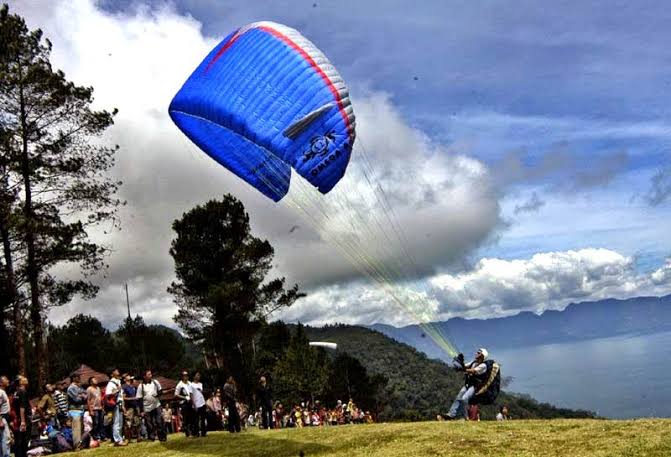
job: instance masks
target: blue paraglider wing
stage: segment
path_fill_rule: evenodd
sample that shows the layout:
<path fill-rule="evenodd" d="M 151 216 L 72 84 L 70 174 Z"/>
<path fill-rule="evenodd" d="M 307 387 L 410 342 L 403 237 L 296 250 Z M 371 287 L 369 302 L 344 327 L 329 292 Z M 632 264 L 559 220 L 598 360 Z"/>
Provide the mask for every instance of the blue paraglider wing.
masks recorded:
<path fill-rule="evenodd" d="M 246 26 L 229 35 L 203 60 L 173 99 L 169 109 L 172 119 L 185 134 L 206 153 L 267 196 L 278 202 L 288 191 L 292 168 L 323 193 L 330 191 L 343 176 L 348 165 L 355 136 L 355 120 L 347 89 L 341 77 L 322 53 L 308 40 L 291 28 L 271 22 L 258 22 Z"/>

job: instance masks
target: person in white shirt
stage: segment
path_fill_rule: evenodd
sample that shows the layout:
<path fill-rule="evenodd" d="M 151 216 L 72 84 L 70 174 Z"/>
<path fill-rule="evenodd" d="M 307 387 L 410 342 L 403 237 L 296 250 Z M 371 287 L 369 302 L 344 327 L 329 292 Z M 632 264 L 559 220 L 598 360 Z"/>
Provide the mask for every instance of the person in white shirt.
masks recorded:
<path fill-rule="evenodd" d="M 9 379 L 5 376 L 0 376 L 0 457 L 10 457 L 10 437 L 9 418 L 10 408 L 9 399 L 6 390 L 10 384 Z"/>
<path fill-rule="evenodd" d="M 446 414 L 445 419 L 450 420 L 456 419 L 459 411 L 461 408 L 463 417 L 466 419 L 468 418 L 468 407 L 470 399 L 475 393 L 475 385 L 468 381 L 468 379 L 482 376 L 487 372 L 487 366 L 484 362 L 488 355 L 488 351 L 484 348 L 480 348 L 475 355 L 475 359 L 469 364 L 464 366 L 463 370 L 467 375 L 467 380 L 466 385 L 461 388 L 447 415 Z"/>
<path fill-rule="evenodd" d="M 180 411 L 182 416 L 182 428 L 187 438 L 193 434 L 193 409 L 191 401 L 191 383 L 189 380 L 189 374 L 185 369 L 181 374 L 181 378 L 175 388 L 174 396 L 179 400 Z"/>
<path fill-rule="evenodd" d="M 508 410 L 507 406 L 504 405 L 500 407 L 500 411 L 499 412 L 496 416 L 496 420 L 498 421 L 502 421 L 509 420 Z"/>
<path fill-rule="evenodd" d="M 116 397 L 116 404 L 113 411 L 113 415 L 112 436 L 115 446 L 126 446 L 127 442 L 123 438 L 122 432 L 123 422 L 123 398 L 121 386 L 120 374 L 118 369 L 113 369 L 110 379 L 105 389 L 105 397 Z"/>
<path fill-rule="evenodd" d="M 207 431 L 206 416 L 207 412 L 206 403 L 203 391 L 203 386 L 201 382 L 201 376 L 199 372 L 195 372 L 194 375 L 193 380 L 190 384 L 191 401 L 194 412 L 193 424 L 194 428 L 194 436 L 198 437 L 199 435 L 205 438 Z"/>
<path fill-rule="evenodd" d="M 157 438 L 162 442 L 166 441 L 165 428 L 163 424 L 163 419 L 160 401 L 160 396 L 162 392 L 162 388 L 160 384 L 157 380 L 153 379 L 153 375 L 151 370 L 146 370 L 142 381 L 137 390 L 137 397 L 141 399 L 139 407 L 141 412 L 141 416 L 145 418 L 147 425 L 149 439 L 153 441 Z"/>

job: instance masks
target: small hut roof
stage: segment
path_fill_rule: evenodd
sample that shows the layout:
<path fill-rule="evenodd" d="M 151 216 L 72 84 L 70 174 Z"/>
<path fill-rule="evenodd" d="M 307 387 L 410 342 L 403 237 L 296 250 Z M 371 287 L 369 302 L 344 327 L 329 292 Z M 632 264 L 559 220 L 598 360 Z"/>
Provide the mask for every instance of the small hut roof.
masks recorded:
<path fill-rule="evenodd" d="M 78 374 L 81 379 L 81 383 L 84 385 L 88 385 L 88 380 L 92 377 L 96 378 L 99 384 L 104 385 L 109 381 L 109 376 L 103 373 L 97 371 L 85 364 L 81 364 L 78 368 L 71 373 L 71 375 Z M 69 376 L 60 381 L 66 384 L 70 384 L 70 378 Z"/>

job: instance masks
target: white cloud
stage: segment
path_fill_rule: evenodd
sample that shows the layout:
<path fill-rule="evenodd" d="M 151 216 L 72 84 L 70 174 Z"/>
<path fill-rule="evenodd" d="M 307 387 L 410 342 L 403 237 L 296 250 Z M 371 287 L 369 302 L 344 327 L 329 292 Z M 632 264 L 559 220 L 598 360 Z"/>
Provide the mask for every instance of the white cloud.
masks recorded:
<path fill-rule="evenodd" d="M 408 324 L 415 318 L 376 286 L 353 280 L 362 276 L 344 258 L 313 229 L 285 205 L 275 205 L 202 154 L 172 124 L 167 115 L 169 101 L 198 62 L 222 38 L 204 36 L 199 22 L 168 7 L 153 11 L 142 9 L 117 14 L 103 13 L 92 0 L 24 1 L 11 8 L 26 16 L 31 27 L 41 27 L 54 44 L 53 63 L 77 83 L 94 86 L 97 107 L 121 109 L 107 139 L 122 146 L 115 174 L 124 181 L 121 197 L 129 201 L 122 213 L 123 231 L 105 240 L 114 248 L 106 278 L 100 278 L 101 294 L 89 304 L 77 301 L 50 314 L 56 323 L 79 311 L 95 314 L 108 324 L 117 323 L 126 314 L 122 283 L 129 282 L 133 312 L 141 312 L 149 322 L 170 323 L 175 310 L 166 289 L 173 276 L 173 263 L 168 254 L 172 221 L 194 205 L 229 191 L 241 199 L 249 211 L 255 232 L 269 239 L 276 249 L 277 272 L 309 289 L 310 295 L 283 314 L 283 318 L 317 324 L 331 322 Z M 361 177 L 361 163 L 355 155 L 347 182 L 341 182 L 323 204 L 332 209 L 348 188 L 357 190 L 347 196 L 361 205 L 358 214 L 368 222 L 353 224 L 359 245 L 380 264 L 399 267 L 385 275 L 399 280 L 412 270 L 419 276 L 428 275 L 433 288 L 427 294 L 420 285 L 398 282 L 394 289 L 416 306 L 425 305 L 427 314 L 442 319 L 458 315 L 485 317 L 510 313 L 525 309 L 539 310 L 560 307 L 571 301 L 671 292 L 671 261 L 649 275 L 636 273 L 632 258 L 606 249 L 549 252 L 521 260 L 482 259 L 471 271 L 436 275 L 434 269 L 464 261 L 501 226 L 499 201 L 488 169 L 479 161 L 465 155 L 457 148 L 436 144 L 410 125 L 388 95 L 361 89 L 351 80 L 359 137 L 394 208 L 394 219 L 406 235 L 405 247 L 415 258 L 412 263 L 396 243 L 387 242 L 375 218 L 392 237 L 379 206 Z M 606 135 L 621 138 L 668 137 L 668 126 L 660 123 L 591 123 L 575 118 L 551 119 L 484 112 L 467 114 L 462 129 L 450 129 L 451 136 L 463 140 L 485 131 L 497 141 L 512 130 L 520 134 L 515 137 L 590 138 Z M 338 223 L 339 236 L 349 236 L 350 224 Z M 561 227 L 566 216 L 562 213 L 555 226 Z M 337 216 L 341 221 L 350 218 L 346 212 Z M 584 218 L 596 217 L 586 208 Z M 546 224 L 538 229 L 547 237 Z"/>
<path fill-rule="evenodd" d="M 637 273 L 634 259 L 611 250 L 589 248 L 579 250 L 539 253 L 527 259 L 506 260 L 495 258 L 482 258 L 471 270 L 456 274 L 437 274 L 428 280 L 430 286 L 427 292 L 417 292 L 422 288 L 417 284 L 397 285 L 394 290 L 404 299 L 398 303 L 379 287 L 363 284 L 347 287 L 335 286 L 323 288 L 284 313 L 281 317 L 315 325 L 333 322 L 356 324 L 384 323 L 401 326 L 419 322 L 446 320 L 452 317 L 485 318 L 515 314 L 521 311 L 541 312 L 550 309 L 562 309 L 571 302 L 588 301 L 609 298 L 625 298 L 644 295 L 663 295 L 671 293 L 671 257 L 660 268 L 648 274 Z M 421 306 L 423 313 L 417 312 Z"/>
<path fill-rule="evenodd" d="M 441 302 L 441 314 L 480 317 L 512 314 L 522 310 L 542 311 L 548 309 L 561 309 L 570 302 L 611 298 L 624 298 L 641 295 L 663 295 L 671 292 L 671 260 L 663 267 L 648 275 L 638 273 L 635 268 L 634 259 L 608 249 L 583 249 L 560 252 L 538 253 L 529 259 L 507 260 L 492 258 L 481 259 L 472 271 L 453 275 L 449 274 L 435 276 L 431 281 L 436 298 Z"/>
<path fill-rule="evenodd" d="M 102 293 L 90 304 L 77 301 L 50 314 L 56 322 L 79 310 L 101 315 L 111 323 L 124 315 L 123 282 L 130 282 L 136 310 L 167 324 L 175 310 L 165 291 L 173 276 L 173 263 L 168 254 L 172 221 L 194 205 L 230 192 L 242 200 L 250 214 L 255 233 L 267 238 L 276 248 L 277 273 L 309 289 L 317 299 L 328 294 L 329 289 L 318 289 L 326 284 L 346 291 L 348 282 L 362 277 L 329 243 L 285 205 L 275 205 L 201 153 L 172 124 L 166 111 L 170 100 L 193 69 L 221 37 L 203 37 L 200 23 L 167 7 L 151 11 L 143 7 L 127 12 L 113 14 L 101 11 L 92 0 L 27 2 L 14 8 L 27 18 L 30 28 L 40 27 L 54 44 L 52 63 L 78 84 L 94 86 L 97 107 L 121 110 L 106 139 L 122 146 L 114 174 L 124 182 L 120 196 L 129 202 L 122 212 L 122 231 L 110 237 L 95 233 L 115 250 L 109 259 L 110 268 L 105 278 L 99 278 Z M 489 239 L 500 223 L 498 196 L 492 190 L 490 175 L 482 163 L 431 141 L 419 131 L 409 126 L 387 95 L 356 89 L 356 81 L 353 89 L 359 139 L 373 163 L 375 179 L 382 184 L 395 209 L 394 219 L 406 235 L 405 247 L 417 258 L 410 269 L 403 251 L 394 243 L 385 243 L 375 218 L 386 217 L 367 191 L 359 156 L 354 156 L 347 182 L 340 182 L 330 200 L 324 199 L 326 207 L 339 198 L 348 198 L 365 221 L 351 228 L 370 256 L 400 265 L 418 275 L 432 273 L 436 267 L 458 263 Z"/>

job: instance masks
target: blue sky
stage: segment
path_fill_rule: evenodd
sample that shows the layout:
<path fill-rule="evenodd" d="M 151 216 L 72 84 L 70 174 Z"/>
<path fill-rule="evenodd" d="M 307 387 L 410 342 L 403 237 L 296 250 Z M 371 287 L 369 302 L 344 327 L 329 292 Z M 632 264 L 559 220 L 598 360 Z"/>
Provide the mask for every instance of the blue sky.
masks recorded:
<path fill-rule="evenodd" d="M 671 28 L 671 10 L 662 2 L 505 2 L 403 1 L 368 2 L 352 1 L 278 1 L 256 2 L 189 0 L 175 3 L 177 10 L 202 22 L 204 34 L 223 37 L 235 26 L 257 20 L 275 20 L 300 29 L 327 53 L 356 92 L 364 88 L 387 92 L 406 120 L 440 143 L 468 142 L 469 154 L 496 168 L 506 155 L 514 154 L 531 169 L 559 149 L 572 164 L 558 163 L 540 177 L 519 176 L 506 183 L 506 201 L 513 207 L 535 191 L 541 201 L 550 201 L 533 217 L 513 217 L 512 228 L 499 239 L 498 245 L 483 248 L 478 254 L 511 257 L 535 251 L 570 249 L 596 245 L 643 257 L 641 268 L 649 268 L 671 253 L 671 236 L 663 236 L 671 227 L 670 197 L 654 206 L 645 201 L 654 175 L 667 168 L 671 158 Z M 125 10 L 129 5 L 114 1 L 102 4 L 112 11 Z M 570 182 L 576 176 L 588 176 L 583 184 Z M 569 217 L 570 224 L 556 222 Z"/>
<path fill-rule="evenodd" d="M 405 163 L 407 172 L 427 176 L 443 173 L 466 196 L 461 202 L 444 202 L 426 215 L 435 227 L 432 234 L 410 224 L 411 238 L 435 240 L 434 244 L 411 239 L 410 245 L 427 264 L 424 284 L 435 289 L 435 316 L 491 317 L 523 309 L 539 310 L 562 307 L 572 300 L 671 292 L 671 117 L 671 10 L 665 2 L 399 1 L 235 1 L 207 0 L 157 1 L 27 0 L 16 5 L 33 26 L 41 26 L 54 44 L 54 60 L 78 81 L 93 85 L 101 98 L 122 106 L 113 139 L 121 144 L 122 163 L 137 165 L 136 144 L 143 144 L 143 161 L 166 180 L 148 179 L 136 167 L 124 169 L 124 196 L 130 203 L 124 215 L 134 229 L 125 233 L 118 252 L 130 255 L 151 238 L 160 256 L 147 252 L 143 259 L 112 258 L 112 273 L 99 301 L 114 296 L 124 281 L 135 285 L 138 305 L 157 321 L 168 322 L 175 308 L 164 291 L 172 276 L 171 262 L 165 251 L 171 235 L 169 229 L 154 233 L 189 207 L 228 189 L 241 198 L 250 211 L 255 227 L 277 247 L 279 272 L 302 284 L 311 295 L 284 318 L 319 323 L 341 320 L 362 324 L 388 320 L 385 301 L 370 291 L 370 307 L 347 307 L 367 288 L 340 264 L 314 267 L 295 246 L 321 250 L 313 233 L 286 233 L 295 222 L 201 158 L 184 163 L 199 153 L 173 149 L 178 137 L 164 110 L 171 95 L 208 50 L 234 29 L 257 20 L 274 20 L 298 29 L 325 52 L 349 84 L 358 118 L 358 137 L 374 155 L 391 144 L 390 163 Z M 174 190 L 174 178 L 187 170 L 195 184 L 206 174 L 212 183 L 181 195 Z M 112 66 L 98 72 L 86 60 L 96 58 L 107 47 Z M 137 93 L 127 97 L 121 82 L 139 68 Z M 512 284 L 523 290 L 520 296 L 534 298 L 516 308 L 507 288 Z M 562 282 L 570 269 L 571 283 L 587 284 L 575 291 Z M 388 191 L 402 195 L 409 191 L 390 182 Z M 545 265 L 549 258 L 558 267 L 549 273 Z M 505 276 L 518 267 L 518 278 Z M 474 289 L 491 291 L 481 297 Z"/>

